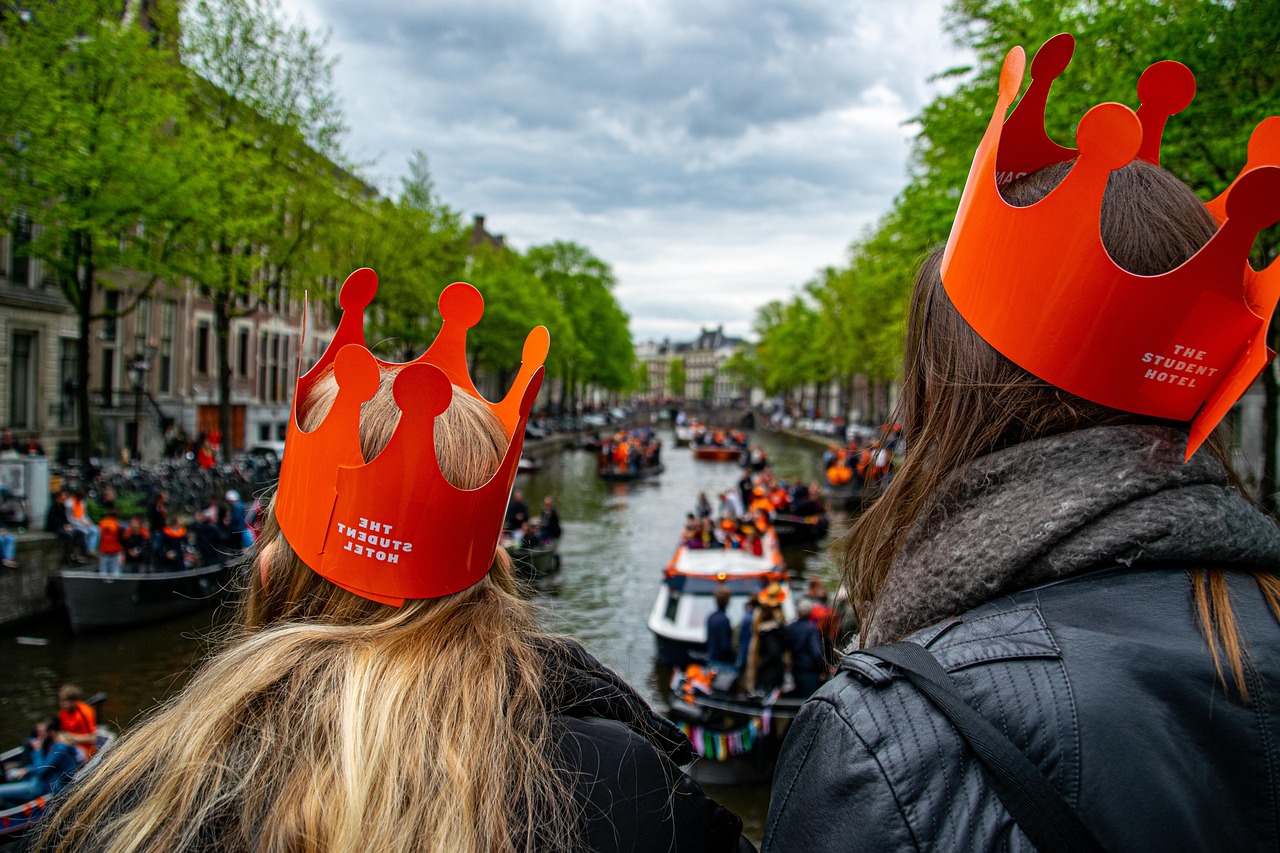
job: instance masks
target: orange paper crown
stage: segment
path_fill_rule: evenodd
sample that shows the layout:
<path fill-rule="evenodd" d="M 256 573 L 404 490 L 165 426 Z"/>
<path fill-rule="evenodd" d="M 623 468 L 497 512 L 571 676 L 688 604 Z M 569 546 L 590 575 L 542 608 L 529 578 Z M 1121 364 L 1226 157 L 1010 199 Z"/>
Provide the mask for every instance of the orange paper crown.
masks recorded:
<path fill-rule="evenodd" d="M 1100 240 L 1100 208 L 1109 173 L 1138 158 L 1157 163 L 1166 118 L 1186 107 L 1194 96 L 1195 80 L 1186 66 L 1168 60 L 1150 66 L 1138 81 L 1139 111 L 1114 103 L 1097 105 L 1082 118 L 1077 131 L 1078 152 L 1052 142 L 1044 129 L 1044 111 L 1050 86 L 1070 62 L 1075 42 L 1070 35 L 1060 34 L 1044 44 L 1031 63 L 1032 82 L 1013 114 L 1004 120 L 1021 87 L 1026 57 L 1019 46 L 1008 53 L 1001 71 L 997 106 L 975 156 L 943 258 L 942 277 L 947 294 L 961 315 L 986 342 L 1028 372 L 1077 396 L 1119 410 L 1191 423 L 1188 459 L 1274 355 L 1266 348 L 1266 330 L 1280 293 L 1280 266 L 1254 272 L 1247 260 L 1257 233 L 1280 218 L 1280 118 L 1270 117 L 1256 127 L 1249 144 L 1247 165 L 1233 184 L 1207 207 L 1221 226 L 1209 243 L 1178 268 L 1159 276 L 1138 276 L 1117 267 Z M 1051 163 L 1075 160 L 1067 177 L 1044 199 L 1028 207 L 1013 207 L 1002 198 L 998 187 Z"/>
<path fill-rule="evenodd" d="M 371 269 L 360 269 L 349 275 L 339 295 L 343 312 L 336 334 L 316 365 L 297 380 L 274 512 L 287 542 L 309 567 L 333 583 L 362 597 L 398 606 L 408 599 L 439 597 L 468 588 L 480 580 L 492 564 L 524 440 L 525 426 L 541 383 L 550 339 L 544 326 L 535 327 L 526 338 L 520 370 L 506 398 L 494 404 L 476 391 L 466 366 L 466 331 L 481 319 L 484 299 L 472 285 L 456 282 L 445 289 L 438 301 L 443 324 L 435 341 L 420 358 L 402 365 L 377 360 L 364 345 L 363 314 L 377 290 L 377 276 Z M 488 406 L 512 437 L 502 462 L 489 481 L 473 491 L 456 488 L 442 475 L 434 449 L 434 421 L 451 404 L 454 385 Z M 360 406 L 373 397 L 379 386 L 380 368 L 398 368 L 392 391 L 401 416 L 394 434 L 382 452 L 365 464 L 360 443 Z M 317 380 L 331 365 L 340 391 L 324 421 L 309 434 L 299 426 L 299 410 Z"/>

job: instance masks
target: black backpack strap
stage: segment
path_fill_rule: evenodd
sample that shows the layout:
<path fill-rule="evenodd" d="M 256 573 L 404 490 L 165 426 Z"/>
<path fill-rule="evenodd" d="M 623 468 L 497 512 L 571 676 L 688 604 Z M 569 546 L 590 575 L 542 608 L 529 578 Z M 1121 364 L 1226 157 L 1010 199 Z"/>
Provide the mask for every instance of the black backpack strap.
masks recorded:
<path fill-rule="evenodd" d="M 1014 820 L 1035 846 L 1046 853 L 1078 853 L 1085 850 L 1100 853 L 1103 849 L 1063 797 L 1052 787 L 1037 767 L 1005 736 L 966 702 L 949 675 L 928 650 L 915 643 L 902 642 L 858 651 L 893 665 L 947 717 L 979 759 L 995 792 Z"/>

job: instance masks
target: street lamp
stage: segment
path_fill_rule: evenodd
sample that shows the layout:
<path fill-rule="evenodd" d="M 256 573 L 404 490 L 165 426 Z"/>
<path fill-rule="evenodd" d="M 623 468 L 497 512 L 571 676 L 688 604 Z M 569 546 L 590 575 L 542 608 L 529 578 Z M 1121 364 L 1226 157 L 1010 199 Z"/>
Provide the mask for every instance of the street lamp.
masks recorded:
<path fill-rule="evenodd" d="M 130 358 L 126 366 L 127 372 L 135 394 L 135 408 L 133 422 L 133 431 L 130 451 L 132 460 L 136 463 L 138 459 L 140 439 L 140 405 L 145 379 L 151 368 L 150 361 L 145 353 L 138 353 Z"/>

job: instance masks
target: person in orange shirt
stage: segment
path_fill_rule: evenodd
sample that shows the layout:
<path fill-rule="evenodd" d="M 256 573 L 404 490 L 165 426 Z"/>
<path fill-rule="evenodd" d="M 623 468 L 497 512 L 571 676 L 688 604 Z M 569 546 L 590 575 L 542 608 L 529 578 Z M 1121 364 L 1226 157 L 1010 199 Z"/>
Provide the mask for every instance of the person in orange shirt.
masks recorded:
<path fill-rule="evenodd" d="M 121 527 L 114 505 L 108 504 L 105 508 L 105 515 L 98 525 L 99 539 L 98 545 L 99 561 L 99 574 L 109 576 L 120 576 L 123 570 L 123 545 L 121 541 Z"/>
<path fill-rule="evenodd" d="M 58 692 L 59 720 L 63 734 L 67 735 L 84 759 L 90 758 L 96 751 L 96 714 L 92 706 L 83 701 L 80 688 L 74 685 L 68 684 L 61 687 Z"/>

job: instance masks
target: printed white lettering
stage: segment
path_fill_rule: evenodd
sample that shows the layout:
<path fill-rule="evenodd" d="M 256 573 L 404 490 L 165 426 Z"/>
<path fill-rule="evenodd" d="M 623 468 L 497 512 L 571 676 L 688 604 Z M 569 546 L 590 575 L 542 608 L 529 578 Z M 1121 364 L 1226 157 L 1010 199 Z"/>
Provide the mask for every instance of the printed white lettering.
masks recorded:
<path fill-rule="evenodd" d="M 403 549 L 402 549 L 404 553 L 409 553 L 412 549 L 413 546 L 411 542 L 405 542 Z"/>
<path fill-rule="evenodd" d="M 387 562 L 392 563 L 399 563 L 399 554 L 389 554 L 387 557 Z"/>
<path fill-rule="evenodd" d="M 1153 353 L 1148 352 L 1143 355 L 1142 361 L 1145 363 L 1150 363 L 1153 358 Z"/>
<path fill-rule="evenodd" d="M 359 527 L 365 529 L 369 528 L 369 523 L 368 519 L 361 517 L 359 520 Z"/>

